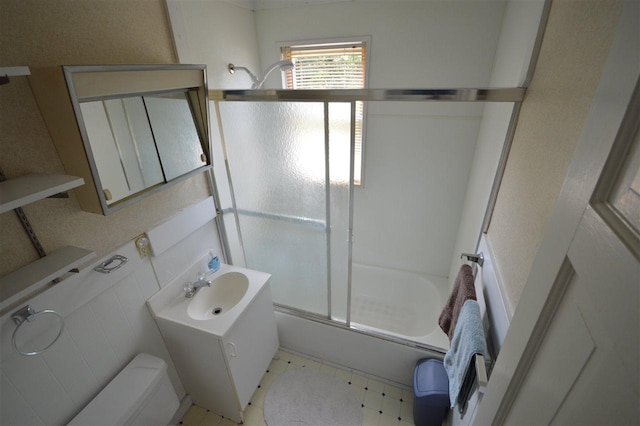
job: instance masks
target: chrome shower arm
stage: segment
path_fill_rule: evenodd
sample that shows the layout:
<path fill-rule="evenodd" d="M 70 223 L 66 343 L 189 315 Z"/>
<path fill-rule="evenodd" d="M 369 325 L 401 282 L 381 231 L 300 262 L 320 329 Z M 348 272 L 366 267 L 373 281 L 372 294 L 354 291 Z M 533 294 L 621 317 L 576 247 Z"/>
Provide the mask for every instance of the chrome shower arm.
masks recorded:
<path fill-rule="evenodd" d="M 240 66 L 235 66 L 234 64 L 230 63 L 228 65 L 228 70 L 230 74 L 234 74 L 236 70 L 240 70 L 244 71 L 250 76 L 252 83 L 252 88 L 256 88 L 259 82 L 258 79 L 248 68 Z"/>
<path fill-rule="evenodd" d="M 236 70 L 242 70 L 246 72 L 250 77 L 253 83 L 251 89 L 257 89 L 261 88 L 264 83 L 271 72 L 275 70 L 275 69 L 279 69 L 283 71 L 293 68 L 294 64 L 290 61 L 286 60 L 282 60 L 275 63 L 269 66 L 264 73 L 264 76 L 259 80 L 249 69 L 245 67 L 237 66 L 231 63 L 228 64 L 228 70 L 230 74 L 234 74 Z"/>

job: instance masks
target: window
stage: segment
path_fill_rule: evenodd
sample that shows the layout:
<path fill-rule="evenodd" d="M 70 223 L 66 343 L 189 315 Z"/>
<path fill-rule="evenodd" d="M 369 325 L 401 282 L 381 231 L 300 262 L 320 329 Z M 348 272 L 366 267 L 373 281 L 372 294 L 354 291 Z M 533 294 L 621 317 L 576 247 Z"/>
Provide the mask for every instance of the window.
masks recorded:
<path fill-rule="evenodd" d="M 365 88 L 366 76 L 366 63 L 367 41 L 362 39 L 357 41 L 350 41 L 286 45 L 281 48 L 282 59 L 294 62 L 295 67 L 285 73 L 284 88 L 291 89 L 360 89 Z M 364 126 L 364 102 L 356 101 L 354 184 L 359 186 L 362 181 L 363 138 Z"/>

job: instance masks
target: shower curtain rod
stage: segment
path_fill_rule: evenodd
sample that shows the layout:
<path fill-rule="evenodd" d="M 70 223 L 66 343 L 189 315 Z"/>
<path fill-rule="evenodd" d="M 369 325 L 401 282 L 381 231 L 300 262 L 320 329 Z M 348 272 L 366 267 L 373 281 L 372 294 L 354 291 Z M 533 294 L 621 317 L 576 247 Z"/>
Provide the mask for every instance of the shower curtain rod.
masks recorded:
<path fill-rule="evenodd" d="M 435 101 L 458 102 L 521 102 L 524 98 L 526 88 L 456 88 L 450 89 L 446 88 L 438 89 L 334 89 L 312 90 L 209 90 L 209 99 L 215 101 L 289 101 L 318 102 L 329 101 L 340 102 L 363 101 Z"/>

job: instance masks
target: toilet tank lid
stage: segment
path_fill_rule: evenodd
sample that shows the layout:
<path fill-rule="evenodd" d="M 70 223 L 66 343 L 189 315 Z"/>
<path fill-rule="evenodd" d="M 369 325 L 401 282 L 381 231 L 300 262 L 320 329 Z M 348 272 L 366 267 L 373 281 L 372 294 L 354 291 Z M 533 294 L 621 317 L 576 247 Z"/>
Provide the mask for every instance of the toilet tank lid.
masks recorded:
<path fill-rule="evenodd" d="M 163 359 L 143 353 L 136 356 L 71 422 L 68 425 L 112 425 L 125 424 L 152 392 L 166 370 L 167 366 Z"/>

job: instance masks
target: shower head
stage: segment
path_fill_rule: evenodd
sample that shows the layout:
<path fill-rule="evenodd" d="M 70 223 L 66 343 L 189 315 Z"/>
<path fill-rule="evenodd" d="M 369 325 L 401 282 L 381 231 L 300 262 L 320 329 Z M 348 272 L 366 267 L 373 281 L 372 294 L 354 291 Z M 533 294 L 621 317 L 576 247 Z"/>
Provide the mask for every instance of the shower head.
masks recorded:
<path fill-rule="evenodd" d="M 228 64 L 228 69 L 229 73 L 234 74 L 236 70 L 242 70 L 248 73 L 251 78 L 252 82 L 252 89 L 260 89 L 264 83 L 269 74 L 276 69 L 280 69 L 282 71 L 291 70 L 294 66 L 293 62 L 286 60 L 281 60 L 269 66 L 265 71 L 262 78 L 259 80 L 248 68 L 236 66 L 232 63 Z"/>
<path fill-rule="evenodd" d="M 278 68 L 282 71 L 285 71 L 293 68 L 295 64 L 291 61 L 287 60 L 281 60 L 271 65 L 265 72 L 265 74 L 269 74 L 272 70 Z"/>
<path fill-rule="evenodd" d="M 294 66 L 293 62 L 286 60 L 281 60 L 269 66 L 265 71 L 261 80 L 251 88 L 260 89 L 264 83 L 270 73 L 276 69 L 278 69 L 281 71 L 291 70 Z"/>

